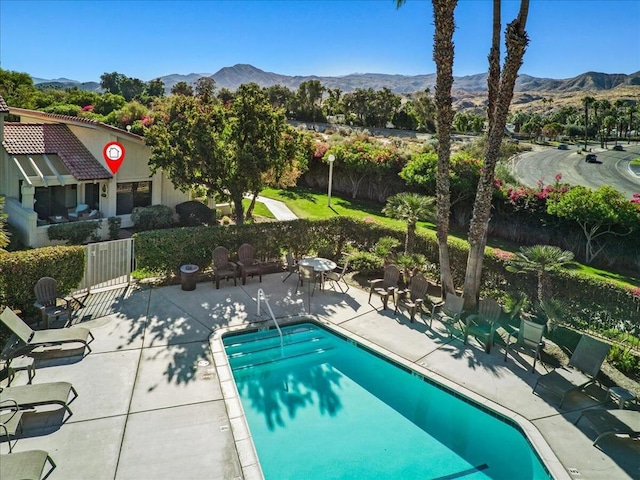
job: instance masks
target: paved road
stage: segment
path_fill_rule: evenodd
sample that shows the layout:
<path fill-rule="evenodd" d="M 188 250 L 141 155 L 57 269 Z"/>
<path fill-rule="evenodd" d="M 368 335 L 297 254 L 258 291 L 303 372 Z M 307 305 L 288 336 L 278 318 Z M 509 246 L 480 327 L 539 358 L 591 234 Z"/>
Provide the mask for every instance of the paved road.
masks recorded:
<path fill-rule="evenodd" d="M 585 154 L 578 154 L 576 146 L 570 145 L 568 150 L 559 150 L 554 147 L 550 147 L 522 154 L 512 162 L 512 170 L 516 178 L 522 183 L 531 187 L 536 187 L 540 179 L 546 184 L 552 184 L 557 174 L 562 174 L 562 181 L 574 185 L 582 185 L 594 189 L 604 185 L 611 185 L 627 197 L 632 198 L 633 194 L 640 191 L 640 177 L 630 172 L 629 165 L 630 160 L 640 157 L 640 145 L 634 144 L 630 145 L 624 144 L 624 151 L 603 150 L 592 146 L 592 152 L 597 154 L 599 163 L 585 163 Z"/>

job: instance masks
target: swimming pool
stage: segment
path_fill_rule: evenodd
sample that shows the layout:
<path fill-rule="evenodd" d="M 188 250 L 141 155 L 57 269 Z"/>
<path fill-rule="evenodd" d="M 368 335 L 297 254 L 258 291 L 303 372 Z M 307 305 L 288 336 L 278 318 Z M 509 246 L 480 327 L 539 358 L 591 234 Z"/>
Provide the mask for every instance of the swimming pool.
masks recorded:
<path fill-rule="evenodd" d="M 303 323 L 282 328 L 282 341 L 276 329 L 223 337 L 224 346 L 265 479 L 502 479 L 535 480 L 552 478 L 522 432 L 515 423 L 381 357 L 372 352 L 313 323 Z"/>

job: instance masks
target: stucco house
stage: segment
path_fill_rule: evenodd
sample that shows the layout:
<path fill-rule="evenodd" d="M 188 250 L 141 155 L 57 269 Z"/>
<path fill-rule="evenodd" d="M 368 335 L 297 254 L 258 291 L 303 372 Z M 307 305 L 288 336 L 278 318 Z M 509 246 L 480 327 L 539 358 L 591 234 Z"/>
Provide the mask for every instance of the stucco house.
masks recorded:
<path fill-rule="evenodd" d="M 54 244 L 48 239 L 47 230 L 52 224 L 98 218 L 103 224 L 98 233 L 105 239 L 108 235 L 107 217 L 117 216 L 122 219 L 121 227 L 132 226 L 130 215 L 134 207 L 162 204 L 172 207 L 189 199 L 189 195 L 178 191 L 161 170 L 152 175 L 148 163 L 150 152 L 143 137 L 109 125 L 88 119 L 47 113 L 19 108 L 10 108 L 0 95 L 0 136 L 2 143 L 0 154 L 0 195 L 5 196 L 5 211 L 8 215 L 8 223 L 17 229 L 23 243 L 31 248 Z M 124 148 L 125 156 L 120 168 L 113 174 L 109 169 L 102 152 L 110 142 L 117 142 Z M 18 118 L 18 122 L 6 121 L 9 114 Z"/>

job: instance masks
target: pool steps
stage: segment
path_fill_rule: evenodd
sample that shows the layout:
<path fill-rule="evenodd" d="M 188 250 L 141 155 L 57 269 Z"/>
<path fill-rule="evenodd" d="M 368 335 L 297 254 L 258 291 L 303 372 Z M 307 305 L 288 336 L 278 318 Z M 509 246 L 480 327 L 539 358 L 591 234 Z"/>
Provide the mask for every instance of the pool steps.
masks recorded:
<path fill-rule="evenodd" d="M 267 332 L 259 332 L 252 334 L 245 334 L 246 338 L 239 340 L 232 336 L 225 339 L 225 350 L 228 356 L 239 351 L 245 352 L 250 351 L 252 344 L 265 343 L 266 341 L 270 345 L 280 345 L 280 336 L 277 331 L 273 330 Z M 316 329 L 306 327 L 293 330 L 283 330 L 283 340 L 285 344 L 289 343 L 293 343 L 317 336 L 322 333 Z"/>
<path fill-rule="evenodd" d="M 302 346 L 293 351 L 288 351 L 286 347 L 285 348 L 286 353 L 282 357 L 278 351 L 270 352 L 270 355 L 263 355 L 258 358 L 253 357 L 246 359 L 248 363 L 244 363 L 240 362 L 236 364 L 232 364 L 232 367 L 235 374 L 244 370 L 249 370 L 258 367 L 262 367 L 268 365 L 275 365 L 282 362 L 286 362 L 290 366 L 291 360 L 309 359 L 309 357 L 326 354 L 334 349 L 334 347 L 319 348 L 311 350 L 308 349 L 308 346 Z M 251 373 L 256 373 L 255 371 Z"/>
<path fill-rule="evenodd" d="M 315 328 L 301 328 L 299 329 L 283 331 L 283 344 L 280 343 L 280 335 L 269 335 L 265 337 L 246 338 L 246 341 L 238 342 L 233 342 L 233 338 L 226 339 L 229 344 L 225 346 L 230 366 L 235 371 L 255 367 L 290 359 L 325 353 L 333 349 L 329 339 Z"/>

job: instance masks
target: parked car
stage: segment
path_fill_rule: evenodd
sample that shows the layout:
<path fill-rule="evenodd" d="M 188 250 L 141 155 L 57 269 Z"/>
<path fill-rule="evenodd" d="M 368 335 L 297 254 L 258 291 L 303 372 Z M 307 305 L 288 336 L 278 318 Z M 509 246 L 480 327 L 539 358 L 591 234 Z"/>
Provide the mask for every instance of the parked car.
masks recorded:
<path fill-rule="evenodd" d="M 621 145 L 615 145 L 613 148 L 614 151 L 623 151 L 623 146 Z"/>
<path fill-rule="evenodd" d="M 585 161 L 588 163 L 598 163 L 597 156 L 596 154 L 592 153 L 588 153 L 585 158 Z"/>
<path fill-rule="evenodd" d="M 559 144 L 557 147 L 557 149 L 562 150 L 568 150 L 568 145 L 566 144 Z"/>

